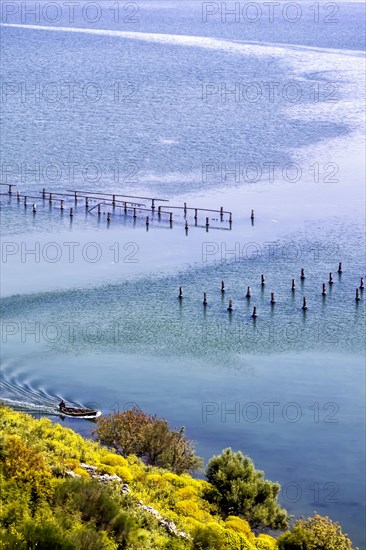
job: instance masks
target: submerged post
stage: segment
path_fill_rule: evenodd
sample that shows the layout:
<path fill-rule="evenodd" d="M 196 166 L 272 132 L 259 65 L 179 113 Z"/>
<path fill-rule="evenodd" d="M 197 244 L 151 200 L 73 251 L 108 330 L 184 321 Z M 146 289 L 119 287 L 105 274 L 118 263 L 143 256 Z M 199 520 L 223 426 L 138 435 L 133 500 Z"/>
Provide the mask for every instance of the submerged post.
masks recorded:
<path fill-rule="evenodd" d="M 222 293 L 225 292 L 225 286 L 224 281 L 221 281 L 221 291 Z"/>
<path fill-rule="evenodd" d="M 362 291 L 364 288 L 364 279 L 365 278 L 361 277 L 360 282 L 360 287 L 359 287 Z"/>
<path fill-rule="evenodd" d="M 304 311 L 307 310 L 307 300 L 305 296 L 303 299 L 303 304 L 302 308 Z"/>
<path fill-rule="evenodd" d="M 329 274 L 329 284 L 333 284 L 333 276 L 331 272 Z"/>
<path fill-rule="evenodd" d="M 207 304 L 207 295 L 205 291 L 203 294 L 203 305 L 206 306 Z"/>
<path fill-rule="evenodd" d="M 360 301 L 361 297 L 360 299 L 360 293 L 358 287 L 356 290 L 356 295 L 355 299 L 357 302 Z"/>
<path fill-rule="evenodd" d="M 326 285 L 324 282 L 322 285 L 322 296 L 326 296 L 327 292 L 326 289 Z"/>
<path fill-rule="evenodd" d="M 182 300 L 183 298 L 183 296 L 182 287 L 179 287 L 179 300 Z"/>
<path fill-rule="evenodd" d="M 342 262 L 339 262 L 338 271 L 339 274 L 343 273 L 342 272 Z"/>
<path fill-rule="evenodd" d="M 254 305 L 253 310 L 252 317 L 253 319 L 257 318 L 257 309 Z"/>
<path fill-rule="evenodd" d="M 232 304 L 232 300 L 229 300 L 229 302 L 227 310 L 230 312 L 234 311 L 233 310 Z"/>
<path fill-rule="evenodd" d="M 304 280 L 305 278 L 304 268 L 301 269 L 301 274 L 300 276 L 301 280 Z"/>
<path fill-rule="evenodd" d="M 273 291 L 271 294 L 271 304 L 275 304 L 276 302 L 275 298 L 275 294 Z"/>
<path fill-rule="evenodd" d="M 251 289 L 249 285 L 247 289 L 246 297 L 248 300 L 251 296 Z"/>
<path fill-rule="evenodd" d="M 264 286 L 265 284 L 265 277 L 263 273 L 261 276 L 261 286 Z"/>
<path fill-rule="evenodd" d="M 292 282 L 292 291 L 295 291 L 296 287 L 295 279 L 293 277 Z"/>

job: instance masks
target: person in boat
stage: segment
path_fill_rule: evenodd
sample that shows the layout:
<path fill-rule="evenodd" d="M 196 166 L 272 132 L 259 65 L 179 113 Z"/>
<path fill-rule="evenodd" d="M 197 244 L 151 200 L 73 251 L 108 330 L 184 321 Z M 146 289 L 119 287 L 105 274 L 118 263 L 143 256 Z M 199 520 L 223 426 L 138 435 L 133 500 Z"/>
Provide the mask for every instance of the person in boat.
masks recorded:
<path fill-rule="evenodd" d="M 67 406 L 66 405 L 63 399 L 62 400 L 59 405 L 60 410 L 61 409 L 63 409 Z"/>

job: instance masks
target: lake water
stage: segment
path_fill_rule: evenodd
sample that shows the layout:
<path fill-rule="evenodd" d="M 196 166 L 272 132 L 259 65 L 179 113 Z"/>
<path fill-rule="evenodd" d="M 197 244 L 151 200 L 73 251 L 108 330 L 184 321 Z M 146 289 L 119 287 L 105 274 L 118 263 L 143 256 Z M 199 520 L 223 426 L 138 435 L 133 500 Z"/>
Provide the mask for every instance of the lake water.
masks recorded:
<path fill-rule="evenodd" d="M 76 6 L 73 19 L 67 11 L 39 3 L 39 14 L 27 14 L 19 1 L 16 12 L 2 11 L 2 183 L 16 184 L 21 194 L 29 196 L 27 209 L 14 195 L 1 197 L 2 259 L 2 398 L 17 406 L 60 420 L 54 413 L 59 399 L 101 408 L 105 414 L 135 404 L 170 421 L 173 426 L 184 426 L 205 461 L 228 445 L 249 455 L 268 478 L 282 483 L 281 502 L 295 516 L 311 514 L 315 510 L 340 522 L 355 544 L 365 549 L 364 514 L 365 383 L 364 292 L 356 303 L 355 294 L 365 270 L 363 87 L 365 10 L 362 3 L 282 5 L 270 16 L 265 5 L 241 3 L 237 21 L 221 12 L 221 3 L 160 1 L 121 3 L 118 18 L 112 1 Z M 134 221 L 131 210 L 104 208 L 101 216 L 66 197 L 63 213 L 58 202 L 42 201 L 41 188 L 61 193 L 69 189 L 163 198 L 171 205 L 232 211 L 232 226 L 226 213 L 200 213 L 175 211 L 172 227 L 167 215 L 140 211 Z M 93 424 L 65 419 L 64 424 L 90 436 Z M 143 199 L 130 199 L 149 208 L 151 203 Z M 207 293 L 208 307 L 202 307 L 203 292 Z M 229 298 L 233 301 L 233 313 L 227 312 Z M 250 301 L 244 296 L 249 285 L 252 293 Z M 271 292 L 275 292 L 276 304 L 270 305 Z M 309 309 L 301 310 L 305 295 Z M 259 316 L 250 318 L 255 305 Z M 182 286 L 184 299 L 176 299 Z M 323 282 L 328 295 L 321 297 Z M 343 274 L 336 273 L 342 261 Z"/>

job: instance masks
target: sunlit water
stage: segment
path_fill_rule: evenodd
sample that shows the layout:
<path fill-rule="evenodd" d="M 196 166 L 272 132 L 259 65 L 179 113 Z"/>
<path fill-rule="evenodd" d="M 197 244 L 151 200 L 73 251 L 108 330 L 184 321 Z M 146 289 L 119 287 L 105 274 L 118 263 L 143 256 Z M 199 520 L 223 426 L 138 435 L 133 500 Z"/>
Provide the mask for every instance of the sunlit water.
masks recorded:
<path fill-rule="evenodd" d="M 364 481 L 364 292 L 357 304 L 354 295 L 364 273 L 364 231 L 363 144 L 361 136 L 362 87 L 363 5 L 341 3 L 337 25 L 315 24 L 308 4 L 298 24 L 262 21 L 256 25 L 223 24 L 218 18 L 202 23 L 201 4 L 140 3 L 140 22 L 128 27 L 115 24 L 110 13 L 92 27 L 78 16 L 72 25 L 61 20 L 57 30 L 24 28 L 20 16 L 6 21 L 20 27 L 1 27 L 3 83 L 18 82 L 18 90 L 3 97 L 2 182 L 16 183 L 20 192 L 40 198 L 28 200 L 27 208 L 14 197 L 2 196 L 2 398 L 18 407 L 59 420 L 56 408 L 59 399 L 99 408 L 105 413 L 135 404 L 187 429 L 205 460 L 226 446 L 244 450 L 268 476 L 282 484 L 281 502 L 295 515 L 310 514 L 315 510 L 340 521 L 355 543 L 363 549 Z M 195 224 L 193 213 L 175 213 L 172 228 L 167 217 L 151 213 L 148 231 L 143 210 L 136 219 L 117 208 L 108 226 L 105 214 L 87 213 L 83 200 L 66 199 L 63 214 L 57 202 L 42 201 L 39 191 L 44 187 L 60 192 L 74 188 L 170 199 L 170 204 L 231 210 L 234 224 L 211 212 L 207 231 L 203 212 Z M 280 97 L 252 102 L 236 97 L 222 101 L 221 87 L 250 82 L 276 82 L 280 91 L 291 81 L 302 89 L 302 98 L 294 103 Z M 53 102 L 22 95 L 22 82 L 42 89 L 53 81 L 65 92 L 67 82 L 75 83 L 75 102 L 64 97 Z M 103 96 L 97 101 L 85 100 L 79 92 L 88 81 L 99 86 Z M 93 423 L 68 420 L 63 422 L 88 436 L 95 427 Z M 298 179 L 283 169 L 290 161 L 302 170 Z M 262 170 L 257 182 L 245 168 L 250 165 Z M 22 162 L 30 169 L 40 166 L 39 176 L 22 171 Z M 277 163 L 272 178 L 264 168 L 273 162 Z M 92 162 L 101 170 L 94 182 Z M 314 101 L 314 90 L 320 90 L 322 101 Z M 177 300 L 179 287 L 183 287 L 183 301 Z M 208 306 L 202 306 L 203 292 L 207 293 Z M 254 305 L 259 315 L 255 321 L 251 316 Z M 338 101 L 324 101 L 333 92 Z M 270 305 L 271 292 L 275 292 L 276 304 Z M 252 207 L 255 211 L 254 225 L 249 218 Z M 37 202 L 37 214 L 32 213 L 32 202 Z M 231 298 L 234 312 L 226 311 Z M 306 295 L 308 311 L 301 309 Z M 74 162 L 74 177 L 67 167 Z M 341 260 L 344 273 L 336 273 Z M 239 164 L 239 175 L 230 171 Z M 253 296 L 245 298 L 248 285 Z M 325 282 L 327 296 L 320 295 Z"/>

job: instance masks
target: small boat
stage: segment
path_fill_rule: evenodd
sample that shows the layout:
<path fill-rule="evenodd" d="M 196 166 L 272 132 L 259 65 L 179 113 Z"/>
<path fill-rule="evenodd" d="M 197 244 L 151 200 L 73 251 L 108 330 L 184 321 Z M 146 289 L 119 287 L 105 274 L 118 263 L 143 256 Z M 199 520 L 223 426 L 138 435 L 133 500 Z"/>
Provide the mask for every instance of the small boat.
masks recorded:
<path fill-rule="evenodd" d="M 85 419 L 92 419 L 97 418 L 101 415 L 101 411 L 85 408 L 67 407 L 65 403 L 61 402 L 59 405 L 59 409 L 63 416 Z"/>

